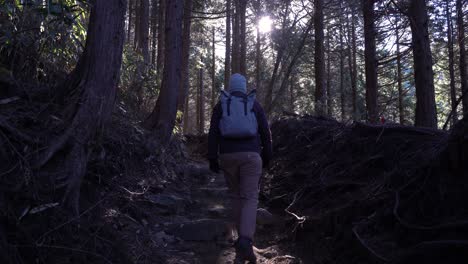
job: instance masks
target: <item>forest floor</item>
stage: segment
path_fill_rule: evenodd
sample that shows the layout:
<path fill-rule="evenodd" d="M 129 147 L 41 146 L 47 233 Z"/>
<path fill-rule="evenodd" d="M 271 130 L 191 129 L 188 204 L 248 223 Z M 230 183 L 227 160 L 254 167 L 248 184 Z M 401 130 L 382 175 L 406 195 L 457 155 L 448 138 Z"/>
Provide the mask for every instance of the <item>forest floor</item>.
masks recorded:
<path fill-rule="evenodd" d="M 147 196 L 153 205 L 147 220 L 144 221 L 142 226 L 138 220 L 130 221 L 130 225 L 126 226 L 126 230 L 134 232 L 135 237 L 127 237 L 131 240 L 135 239 L 135 244 L 147 242 L 145 246 L 135 247 L 133 260 L 137 263 L 162 263 L 179 264 L 188 263 L 192 264 L 203 263 L 209 263 L 224 264 L 233 263 L 235 256 L 233 241 L 228 223 L 227 192 L 223 175 L 211 173 L 208 168 L 208 164 L 200 159 L 192 159 L 191 163 L 186 166 L 185 176 L 187 179 L 185 188 L 172 188 L 161 193 Z M 258 263 L 284 264 L 301 263 L 303 262 L 291 254 L 290 244 L 285 241 L 284 233 L 281 225 L 264 225 L 258 224 L 255 246 L 262 249 L 257 251 Z"/>

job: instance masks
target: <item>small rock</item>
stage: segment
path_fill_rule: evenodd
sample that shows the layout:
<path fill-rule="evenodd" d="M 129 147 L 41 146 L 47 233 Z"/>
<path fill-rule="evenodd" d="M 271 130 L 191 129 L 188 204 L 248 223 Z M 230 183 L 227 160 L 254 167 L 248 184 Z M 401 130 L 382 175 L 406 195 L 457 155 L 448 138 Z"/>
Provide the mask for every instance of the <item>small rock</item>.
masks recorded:
<path fill-rule="evenodd" d="M 258 208 L 257 211 L 257 223 L 261 225 L 270 225 L 277 224 L 281 222 L 281 220 L 279 217 L 272 214 L 267 210 L 263 208 Z"/>
<path fill-rule="evenodd" d="M 174 226 L 168 230 L 168 233 L 172 234 L 184 240 L 189 241 L 213 241 L 224 236 L 226 233 L 226 224 L 224 221 L 213 219 L 201 219 L 193 221 Z"/>
<path fill-rule="evenodd" d="M 218 218 L 219 218 L 225 215 L 226 214 L 226 210 L 224 206 L 218 205 L 214 206 L 213 206 L 209 208 L 208 209 L 208 213 L 209 213 L 211 217 Z"/>
<path fill-rule="evenodd" d="M 153 236 L 153 240 L 157 245 L 161 245 L 165 246 L 168 243 L 173 243 L 177 240 L 173 237 L 174 236 L 168 235 L 163 231 L 161 231 L 157 233 Z"/>
<path fill-rule="evenodd" d="M 173 213 L 177 213 L 183 211 L 186 203 L 184 199 L 174 194 L 155 194 L 151 195 L 147 195 L 146 198 L 152 203 Z"/>

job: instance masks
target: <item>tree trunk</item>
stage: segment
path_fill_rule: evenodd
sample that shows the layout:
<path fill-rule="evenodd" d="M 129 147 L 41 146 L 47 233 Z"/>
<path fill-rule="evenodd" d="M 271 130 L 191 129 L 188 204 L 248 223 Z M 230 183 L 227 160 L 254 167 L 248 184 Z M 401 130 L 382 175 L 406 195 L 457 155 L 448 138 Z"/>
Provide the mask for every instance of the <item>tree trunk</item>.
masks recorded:
<path fill-rule="evenodd" d="M 353 7 L 351 7 L 351 39 L 351 46 L 349 49 L 349 62 L 351 82 L 352 96 L 352 116 L 353 120 L 358 120 L 357 105 L 357 73 L 358 69 L 357 64 L 357 52 L 356 27 L 355 22 L 356 18 L 355 15 L 355 11 Z"/>
<path fill-rule="evenodd" d="M 186 112 L 185 103 L 185 99 L 188 95 L 189 85 L 189 61 L 191 40 L 190 35 L 191 35 L 191 31 L 193 0 L 185 0 L 184 5 L 183 30 L 182 43 L 183 41 L 182 48 L 182 64 L 181 79 L 179 91 L 178 102 L 178 110 Z"/>
<path fill-rule="evenodd" d="M 156 65 L 157 45 L 157 34 L 158 30 L 157 26 L 158 12 L 158 0 L 154 0 L 152 1 L 151 20 L 151 33 L 152 39 L 151 44 L 152 42 L 151 53 L 151 64 L 154 69 Z"/>
<path fill-rule="evenodd" d="M 370 123 L 377 123 L 378 116 L 377 101 L 377 71 L 376 48 L 376 39 L 375 41 L 376 34 L 374 22 L 374 4 L 375 0 L 363 0 L 364 27 L 365 47 L 365 62 L 366 84 L 366 106 L 368 119 Z"/>
<path fill-rule="evenodd" d="M 273 93 L 276 81 L 278 75 L 279 67 L 284 55 L 286 47 L 286 41 L 282 41 L 277 49 L 277 52 L 272 74 L 264 95 L 264 109 L 272 109 L 273 97 Z M 290 12 L 290 0 L 285 2 L 285 10 L 283 14 L 282 20 L 282 24 L 281 28 L 282 28 L 281 34 L 283 38 L 286 38 L 289 33 L 286 28 Z M 266 112 L 269 114 L 269 111 Z"/>
<path fill-rule="evenodd" d="M 204 72 L 203 68 L 199 68 L 199 78 L 198 97 L 198 131 L 201 136 L 204 132 L 204 128 L 205 124 L 204 119 L 205 98 L 204 91 Z"/>
<path fill-rule="evenodd" d="M 226 3 L 226 43 L 225 58 L 225 62 L 224 83 L 224 89 L 227 90 L 229 89 L 229 81 L 231 73 L 231 20 L 231 13 L 232 15 L 231 6 L 231 0 L 227 0 Z"/>
<path fill-rule="evenodd" d="M 331 89 L 332 82 L 331 79 L 331 56 L 330 33 L 331 35 L 329 27 L 327 30 L 327 57 L 327 83 L 326 81 L 327 87 L 326 86 L 327 92 L 327 115 L 332 118 L 333 112 L 333 103 Z"/>
<path fill-rule="evenodd" d="M 295 79 L 295 75 L 293 75 L 290 77 L 289 88 L 289 93 L 290 105 L 289 110 L 291 113 L 295 113 L 295 97 L 294 93 Z"/>
<path fill-rule="evenodd" d="M 326 105 L 325 96 L 325 72 L 324 49 L 324 32 L 323 9 L 323 0 L 314 0 L 314 18 L 315 40 L 314 69 L 315 67 L 315 109 L 316 115 L 321 116 L 325 115 L 325 103 Z"/>
<path fill-rule="evenodd" d="M 240 9 L 239 5 L 239 1 L 241 0 L 234 0 L 234 8 L 232 9 L 233 13 L 232 18 L 232 27 L 233 31 L 232 38 L 232 44 L 231 65 L 231 69 L 233 74 L 236 73 L 240 73 L 240 41 L 239 14 Z"/>
<path fill-rule="evenodd" d="M 307 29 L 305 29 L 302 37 L 298 45 L 294 48 L 295 52 L 292 58 L 285 71 L 283 79 L 276 95 L 272 101 L 272 103 L 265 106 L 265 111 L 269 116 L 273 112 L 279 101 L 282 97 L 287 87 L 288 81 L 291 74 L 301 54 L 304 47 L 305 43 L 309 36 L 313 24 L 311 19 L 308 23 Z"/>
<path fill-rule="evenodd" d="M 133 4 L 133 0 L 129 0 L 128 3 L 128 17 L 127 34 L 127 43 L 130 43 L 131 41 L 131 34 L 132 20 Z"/>
<path fill-rule="evenodd" d="M 257 24 L 256 30 L 256 44 L 255 73 L 255 87 L 257 91 L 258 98 L 262 98 L 262 95 L 263 91 L 261 88 L 261 62 L 262 58 L 261 49 L 261 41 L 260 30 L 258 26 Z M 260 5 L 262 1 L 258 0 L 255 2 L 256 14 L 256 19 L 257 23 L 260 19 L 261 13 L 261 9 Z M 263 100 L 259 100 L 262 102 L 263 104 Z"/>
<path fill-rule="evenodd" d="M 429 19 L 425 0 L 414 0 L 410 2 L 408 15 L 409 15 L 412 34 L 412 41 L 414 64 L 414 74 L 416 90 L 416 116 L 415 125 L 425 127 L 437 128 L 437 119 L 434 88 L 433 77 L 432 60 L 428 30 Z"/>
<path fill-rule="evenodd" d="M 447 0 L 446 3 L 447 35 L 448 41 L 447 46 L 448 44 L 449 67 L 450 83 L 450 91 L 452 114 L 452 127 L 458 120 L 456 101 L 457 99 L 456 96 L 455 82 L 454 63 L 454 56 L 453 43 L 452 24 L 451 9 L 450 11 L 449 1 Z"/>
<path fill-rule="evenodd" d="M 211 81 L 212 87 L 211 92 L 211 106 L 213 109 L 216 104 L 216 97 L 217 93 L 216 84 L 216 66 L 215 41 L 215 28 L 213 25 L 212 30 L 212 51 L 211 58 L 212 56 L 211 71 Z"/>
<path fill-rule="evenodd" d="M 88 27 L 85 49 L 75 69 L 69 76 L 65 90 L 72 91 L 75 97 L 71 97 L 75 103 L 69 104 L 66 110 L 68 125 L 65 131 L 43 155 L 37 165 L 38 169 L 49 162 L 53 157 L 60 155 L 64 157 L 64 161 L 60 163 L 60 170 L 64 173 L 66 181 L 66 189 L 63 203 L 64 207 L 71 210 L 78 216 L 79 206 L 80 187 L 82 179 L 86 173 L 87 161 L 88 156 L 91 151 L 88 144 L 103 128 L 110 119 L 114 103 L 120 72 L 125 31 L 125 16 L 127 5 L 126 1 L 118 0 L 109 0 L 107 1 L 93 1 Z M 64 185 L 58 181 L 57 186 Z"/>
<path fill-rule="evenodd" d="M 460 75 L 462 95 L 468 93 L 468 77 L 466 57 L 465 38 L 463 10 L 464 10 L 463 5 L 464 4 L 462 0 L 457 0 L 456 3 L 457 14 L 458 36 L 458 43 L 460 56 L 459 57 L 459 63 Z M 468 96 L 464 96 L 462 100 L 464 117 L 468 119 Z"/>
<path fill-rule="evenodd" d="M 165 63 L 165 53 L 164 49 L 165 45 L 165 31 L 166 25 L 165 27 L 166 15 L 166 0 L 159 0 L 159 7 L 158 28 L 158 38 L 157 53 L 156 70 L 158 77 L 160 80 L 163 73 L 163 63 Z"/>
<path fill-rule="evenodd" d="M 239 66 L 239 70 L 242 75 L 246 76 L 247 71 L 246 56 L 247 47 L 246 38 L 246 14 L 247 0 L 238 0 L 239 2 L 239 18 L 240 34 L 239 47 L 240 45 Z"/>
<path fill-rule="evenodd" d="M 184 108 L 183 121 L 183 132 L 184 134 L 188 134 L 189 130 L 189 116 L 190 118 L 189 103 L 190 88 L 188 85 L 188 90 L 187 95 L 185 98 Z"/>
<path fill-rule="evenodd" d="M 398 95 L 398 99 L 399 117 L 399 121 L 401 125 L 405 124 L 404 103 L 404 96 L 402 84 L 402 68 L 400 48 L 400 34 L 398 29 L 399 25 L 397 23 L 396 28 L 396 39 L 397 67 L 397 75 Z"/>
<path fill-rule="evenodd" d="M 139 28 L 138 35 L 137 50 L 142 54 L 145 66 L 145 71 L 150 63 L 149 40 L 149 0 L 140 0 L 139 15 Z"/>
<path fill-rule="evenodd" d="M 339 46 L 340 52 L 339 50 L 340 60 L 340 101 L 341 115 L 341 119 L 343 122 L 346 118 L 345 113 L 345 100 L 344 79 L 344 75 L 345 71 L 344 66 L 344 50 L 343 35 L 344 35 L 342 23 L 341 18 L 340 19 L 340 24 L 339 28 L 340 32 L 339 39 Z"/>
<path fill-rule="evenodd" d="M 154 139 L 157 139 L 160 143 L 165 144 L 169 143 L 171 138 L 175 122 L 177 111 L 178 90 L 180 86 L 181 77 L 182 45 L 183 4 L 183 0 L 171 0 L 166 6 L 166 26 L 165 30 L 166 34 L 165 49 L 165 57 L 161 90 L 157 100 L 156 105 L 153 111 L 146 121 L 145 126 L 154 131 Z"/>
<path fill-rule="evenodd" d="M 141 25 L 139 21 L 140 21 L 140 4 L 141 6 L 140 0 L 134 0 L 135 2 L 134 9 L 135 13 L 134 28 L 134 35 L 133 44 L 133 48 L 136 49 L 138 40 L 139 38 L 140 25 Z"/>

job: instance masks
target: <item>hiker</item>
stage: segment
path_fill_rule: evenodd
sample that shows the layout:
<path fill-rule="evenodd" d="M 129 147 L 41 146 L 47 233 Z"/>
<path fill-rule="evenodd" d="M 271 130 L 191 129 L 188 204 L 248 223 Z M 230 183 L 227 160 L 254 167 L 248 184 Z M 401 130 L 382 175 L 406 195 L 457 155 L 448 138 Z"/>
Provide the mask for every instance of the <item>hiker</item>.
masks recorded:
<path fill-rule="evenodd" d="M 242 261 L 246 260 L 256 264 L 256 257 L 253 250 L 253 241 L 256 223 L 256 214 L 258 202 L 259 182 L 262 173 L 262 169 L 267 167 L 272 155 L 271 135 L 266 116 L 261 106 L 255 99 L 255 90 L 247 95 L 246 78 L 240 74 L 233 74 L 230 79 L 229 91 L 222 91 L 219 101 L 213 110 L 210 126 L 208 144 L 208 158 L 210 162 L 210 170 L 217 173 L 222 169 L 227 183 L 232 204 L 232 219 L 236 227 L 239 237 L 235 244 L 236 248 L 236 258 Z"/>

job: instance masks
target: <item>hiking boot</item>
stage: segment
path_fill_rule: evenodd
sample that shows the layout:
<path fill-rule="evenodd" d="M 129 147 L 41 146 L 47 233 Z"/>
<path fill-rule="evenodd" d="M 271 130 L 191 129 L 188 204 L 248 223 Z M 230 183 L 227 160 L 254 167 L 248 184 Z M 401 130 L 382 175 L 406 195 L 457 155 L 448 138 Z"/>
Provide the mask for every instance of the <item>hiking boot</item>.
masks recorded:
<path fill-rule="evenodd" d="M 249 239 L 244 237 L 240 237 L 235 244 L 236 252 L 236 261 L 249 261 L 250 264 L 255 264 L 256 262 L 256 256 L 253 249 L 253 245 L 252 240 Z M 237 263 L 244 263 L 242 262 L 234 262 Z"/>

